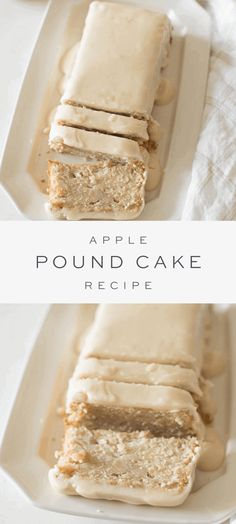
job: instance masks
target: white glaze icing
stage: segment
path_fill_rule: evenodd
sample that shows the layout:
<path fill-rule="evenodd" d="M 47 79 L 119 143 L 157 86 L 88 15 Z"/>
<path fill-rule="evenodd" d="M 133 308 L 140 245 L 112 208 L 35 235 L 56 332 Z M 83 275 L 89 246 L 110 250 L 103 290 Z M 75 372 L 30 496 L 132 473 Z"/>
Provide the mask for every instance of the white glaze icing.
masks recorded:
<path fill-rule="evenodd" d="M 162 78 L 159 85 L 157 89 L 156 95 L 155 102 L 158 105 L 165 105 L 169 103 L 174 99 L 176 92 L 172 82 L 168 79 L 164 78 Z"/>
<path fill-rule="evenodd" d="M 74 208 L 68 208 L 64 207 L 60 209 L 51 208 L 50 204 L 45 203 L 45 208 L 48 215 L 51 219 L 52 216 L 57 219 L 78 220 L 88 219 L 99 220 L 132 220 L 138 217 L 142 211 L 144 207 L 144 201 L 143 204 L 138 208 L 131 211 L 120 211 L 88 212 L 81 212 Z"/>
<path fill-rule="evenodd" d="M 219 468 L 222 464 L 224 460 L 225 456 L 225 449 L 224 445 L 215 429 L 211 427 L 206 427 L 206 430 L 204 440 L 202 444 L 201 450 L 201 454 L 197 466 L 199 470 L 206 471 L 213 471 Z"/>
<path fill-rule="evenodd" d="M 153 363 L 147 364 L 139 362 L 119 361 L 110 359 L 106 360 L 93 358 L 80 358 L 74 373 L 74 378 L 95 378 L 105 380 L 129 383 L 157 385 L 178 387 L 201 397 L 202 393 L 198 383 L 198 379 L 195 372 L 191 369 L 183 368 L 179 366 L 163 365 Z"/>
<path fill-rule="evenodd" d="M 185 367 L 192 367 L 199 375 L 202 365 L 202 342 L 204 330 L 204 319 L 206 310 L 206 306 L 195 304 L 114 304 L 102 304 L 98 308 L 94 323 L 82 349 L 83 356 L 91 356 L 106 359 L 152 362 L 167 364 L 179 364 Z"/>
<path fill-rule="evenodd" d="M 82 107 L 77 107 L 67 104 L 63 104 L 58 107 L 55 116 L 55 122 L 61 124 L 80 127 L 88 129 L 96 130 L 113 134 L 123 135 L 129 137 L 135 137 L 147 141 L 149 137 L 147 131 L 147 122 L 143 120 L 137 119 L 130 117 L 114 114 L 110 114 L 103 111 L 98 111 Z"/>
<path fill-rule="evenodd" d="M 160 72 L 168 52 L 170 36 L 170 24 L 167 16 L 161 13 L 154 12 L 128 5 L 102 2 L 91 2 L 86 20 L 83 35 L 72 74 L 62 99 L 77 104 L 119 113 L 142 115 L 146 117 L 150 115 L 155 98 L 156 88 L 160 81 Z"/>
<path fill-rule="evenodd" d="M 195 469 L 193 464 L 192 476 L 181 493 L 177 487 L 176 489 L 172 488 L 171 492 L 167 490 L 159 488 L 152 489 L 148 489 L 128 487 L 120 487 L 118 484 L 112 485 L 94 482 L 95 481 L 81 479 L 78 473 L 70 477 L 61 474 L 56 466 L 49 471 L 49 479 L 52 486 L 59 492 L 69 494 L 76 494 L 88 498 L 101 498 L 109 500 L 117 500 L 131 504 L 146 504 L 154 506 L 176 506 L 182 504 L 191 490 L 194 478 Z"/>
<path fill-rule="evenodd" d="M 148 122 L 148 133 L 151 141 L 155 143 L 156 144 L 158 144 L 161 138 L 162 134 L 162 132 L 161 128 L 159 124 L 155 119 L 151 117 Z"/>
<path fill-rule="evenodd" d="M 146 184 L 145 189 L 147 193 L 147 201 L 152 199 L 154 197 L 150 198 L 151 193 L 158 189 L 160 183 L 163 175 L 163 170 L 161 166 L 159 152 L 158 148 L 151 152 L 149 158 L 150 158 L 148 166 L 148 176 Z"/>
<path fill-rule="evenodd" d="M 204 356 L 203 369 L 203 373 L 206 378 L 212 378 L 219 375 L 224 371 L 226 364 L 226 359 L 225 354 L 222 353 L 218 351 L 216 351 L 206 350 Z"/>
<path fill-rule="evenodd" d="M 217 411 L 217 406 L 215 400 L 212 395 L 213 384 L 208 380 L 204 380 L 201 376 L 200 381 L 200 385 L 202 392 L 202 397 L 199 401 L 199 407 L 201 411 L 201 414 L 207 416 L 210 421 L 212 421 Z"/>
<path fill-rule="evenodd" d="M 49 135 L 49 144 L 52 150 L 57 150 L 58 146 L 62 147 L 62 152 L 64 146 L 71 148 L 78 154 L 80 152 L 94 155 L 98 154 L 119 159 L 125 159 L 142 160 L 142 156 L 139 145 L 136 141 L 111 135 L 64 126 L 53 123 Z"/>
<path fill-rule="evenodd" d="M 160 163 L 159 149 L 158 145 L 161 137 L 161 131 L 160 126 L 152 117 L 148 124 L 148 130 L 149 136 L 151 141 L 157 145 L 157 147 L 151 150 L 149 155 L 148 170 L 148 176 L 146 184 L 145 189 L 147 193 L 147 200 L 149 199 L 148 194 L 149 192 L 149 195 L 158 188 L 163 174 L 163 170 Z"/>

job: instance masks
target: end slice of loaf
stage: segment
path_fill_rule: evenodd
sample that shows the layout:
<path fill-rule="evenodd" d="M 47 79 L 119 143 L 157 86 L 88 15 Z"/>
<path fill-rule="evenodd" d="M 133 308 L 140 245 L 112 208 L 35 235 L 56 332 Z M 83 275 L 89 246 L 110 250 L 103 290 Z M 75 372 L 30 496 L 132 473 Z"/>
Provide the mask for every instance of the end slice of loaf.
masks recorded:
<path fill-rule="evenodd" d="M 50 149 L 56 152 L 78 155 L 84 158 L 97 160 L 106 159 L 110 159 L 122 162 L 142 160 L 142 152 L 138 142 L 129 138 L 106 134 L 101 132 L 82 129 L 60 125 L 53 122 L 49 134 L 49 145 Z"/>
<path fill-rule="evenodd" d="M 191 394 L 176 387 L 126 383 L 100 380 L 96 379 L 79 379 L 73 376 L 70 380 L 67 392 L 66 405 L 67 419 L 69 423 L 77 426 L 81 424 L 92 429 L 110 429 L 118 431 L 150 430 L 156 436 L 179 436 L 197 435 L 200 439 L 204 433 L 204 428 L 195 403 Z"/>
<path fill-rule="evenodd" d="M 147 504 L 155 506 L 175 506 L 183 503 L 190 491 L 193 483 L 196 464 L 200 450 L 198 441 L 196 437 L 176 438 L 156 438 L 148 431 L 120 432 L 96 429 L 90 430 L 85 427 L 76 428 L 69 426 L 66 430 L 62 452 L 57 454 L 58 461 L 56 466 L 50 470 L 49 477 L 52 486 L 61 493 L 79 495 L 89 498 L 99 498 L 123 501 L 134 504 Z"/>
<path fill-rule="evenodd" d="M 69 220 L 90 219 L 88 218 L 101 219 L 122 219 L 126 220 L 133 219 L 139 216 L 144 206 L 144 198 L 146 175 L 146 171 L 144 165 L 141 161 L 132 161 L 125 163 L 114 162 L 110 160 L 106 160 L 92 164 L 66 164 L 56 161 L 48 161 L 49 190 L 49 209 L 56 218 L 64 218 Z"/>
<path fill-rule="evenodd" d="M 127 116 L 100 111 L 84 107 L 79 107 L 68 104 L 62 104 L 57 107 L 57 109 L 54 120 L 58 125 L 63 125 L 71 127 L 76 127 L 93 131 L 98 131 L 104 133 L 117 135 L 118 136 L 130 138 L 137 141 L 142 144 L 149 140 L 149 136 L 147 130 L 148 125 L 146 120 L 137 119 L 131 116 Z"/>
<path fill-rule="evenodd" d="M 202 398 L 202 392 L 199 384 L 199 380 L 194 370 L 175 365 L 126 361 L 111 359 L 93 358 L 95 357 L 83 358 L 79 357 L 78 362 L 73 375 L 75 379 L 93 378 L 102 380 L 138 384 L 145 384 L 176 387 L 187 391 L 193 394 L 198 398 Z"/>

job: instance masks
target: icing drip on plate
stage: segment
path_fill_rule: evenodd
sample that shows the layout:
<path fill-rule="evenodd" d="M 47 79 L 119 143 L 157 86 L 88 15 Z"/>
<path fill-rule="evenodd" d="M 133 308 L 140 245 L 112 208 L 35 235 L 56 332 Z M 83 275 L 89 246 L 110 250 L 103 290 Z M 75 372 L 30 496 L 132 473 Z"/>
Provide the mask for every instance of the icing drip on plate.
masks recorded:
<path fill-rule="evenodd" d="M 219 468 L 222 464 L 224 460 L 225 456 L 225 452 L 224 445 L 215 429 L 211 427 L 207 427 L 204 440 L 202 444 L 201 453 L 197 466 L 199 470 L 206 471 L 213 471 Z"/>
<path fill-rule="evenodd" d="M 158 105 L 165 105 L 171 102 L 175 96 L 176 92 L 175 88 L 170 80 L 165 78 L 162 78 L 158 87 L 156 94 L 155 103 Z"/>

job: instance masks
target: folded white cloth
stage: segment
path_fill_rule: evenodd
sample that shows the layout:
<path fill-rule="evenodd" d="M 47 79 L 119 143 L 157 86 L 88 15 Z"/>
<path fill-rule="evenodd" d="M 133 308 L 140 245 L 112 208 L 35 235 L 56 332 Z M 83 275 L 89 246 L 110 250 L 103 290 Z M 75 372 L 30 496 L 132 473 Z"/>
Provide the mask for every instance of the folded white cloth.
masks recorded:
<path fill-rule="evenodd" d="M 211 15 L 213 28 L 212 43 L 206 99 L 201 130 L 192 169 L 192 176 L 183 212 L 182 218 L 186 220 L 236 220 L 236 0 L 209 0 L 201 3 Z"/>

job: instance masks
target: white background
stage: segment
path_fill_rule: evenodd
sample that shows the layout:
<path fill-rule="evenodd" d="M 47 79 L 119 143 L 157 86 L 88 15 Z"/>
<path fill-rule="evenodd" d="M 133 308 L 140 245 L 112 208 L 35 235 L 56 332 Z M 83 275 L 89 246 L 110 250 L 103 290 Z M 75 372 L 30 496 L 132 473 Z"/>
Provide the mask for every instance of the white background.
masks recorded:
<path fill-rule="evenodd" d="M 236 296 L 236 285 L 235 270 L 236 266 L 235 237 L 235 222 L 228 222 L 121 222 L 95 222 L 87 221 L 83 223 L 54 221 L 48 222 L 27 221 L 15 222 L 0 223 L 1 252 L 0 261 L 0 302 L 36 303 L 43 302 L 66 303 L 89 302 L 157 302 L 197 302 L 234 303 Z M 172 255 L 202 255 L 202 269 L 182 269 L 162 268 L 138 269 L 135 264 L 136 256 L 146 254 L 153 264 L 160 254 L 168 263 Z M 109 281 L 129 282 L 139 279 L 153 281 L 153 289 L 146 291 L 140 286 L 133 292 L 130 287 L 123 293 L 121 285 L 119 292 L 109 289 Z M 91 270 L 90 261 L 91 255 L 102 256 L 107 263 L 105 269 Z M 96 282 L 101 281 L 107 283 L 106 289 L 98 291 L 96 284 L 92 291 L 85 291 L 83 284 L 84 280 Z M 123 256 L 124 264 L 120 269 L 109 269 L 110 255 Z M 64 269 L 56 269 L 52 264 L 52 259 L 57 255 L 63 255 L 69 261 Z M 78 256 L 78 262 L 83 254 L 88 262 L 84 269 L 74 269 L 72 263 L 73 255 Z M 50 262 L 36 269 L 36 255 L 46 255 Z M 140 235 L 147 235 L 148 242 L 147 246 L 139 246 L 138 239 Z M 94 234 L 99 243 L 96 247 L 89 245 L 89 239 Z M 109 236 L 113 240 L 103 246 L 101 239 L 104 234 Z M 124 242 L 115 245 L 114 235 L 122 235 Z M 129 234 L 135 245 L 128 245 Z"/>

